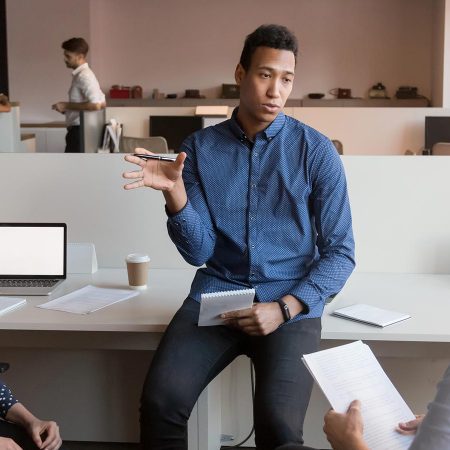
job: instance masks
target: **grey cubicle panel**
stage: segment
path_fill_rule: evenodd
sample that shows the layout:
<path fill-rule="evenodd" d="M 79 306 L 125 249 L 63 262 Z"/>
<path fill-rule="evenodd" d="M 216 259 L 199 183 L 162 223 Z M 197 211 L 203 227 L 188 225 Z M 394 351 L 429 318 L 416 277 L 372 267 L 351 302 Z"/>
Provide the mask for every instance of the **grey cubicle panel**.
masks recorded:
<path fill-rule="evenodd" d="M 98 111 L 81 111 L 80 114 L 81 152 L 84 153 L 93 153 L 97 152 L 98 148 L 101 147 L 106 119 L 105 108 Z"/>
<path fill-rule="evenodd" d="M 135 165 L 125 162 L 123 154 L 50 154 L 23 154 L 5 153 L 0 155 L 0 192 L 4 193 L 0 217 L 2 222 L 64 222 L 68 225 L 68 242 L 94 242 L 100 267 L 120 268 L 125 267 L 125 258 L 128 253 L 147 253 L 151 256 L 151 268 L 184 268 L 189 266 L 182 259 L 168 235 L 166 225 L 167 217 L 164 208 L 164 199 L 161 193 L 147 188 L 125 191 L 122 186 L 127 182 L 122 177 L 123 171 L 134 170 Z M 24 182 L 18 183 L 14 175 L 17 171 L 17 167 L 21 167 L 21 177 Z"/>

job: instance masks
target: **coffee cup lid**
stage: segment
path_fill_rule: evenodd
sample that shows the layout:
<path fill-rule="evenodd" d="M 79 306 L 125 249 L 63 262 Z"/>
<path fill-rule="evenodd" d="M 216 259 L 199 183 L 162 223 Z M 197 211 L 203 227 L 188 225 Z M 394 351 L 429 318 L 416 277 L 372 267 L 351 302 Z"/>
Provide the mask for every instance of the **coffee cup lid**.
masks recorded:
<path fill-rule="evenodd" d="M 150 257 L 148 255 L 144 254 L 136 253 L 132 253 L 127 256 L 126 261 L 129 262 L 135 263 L 148 262 L 150 261 Z"/>

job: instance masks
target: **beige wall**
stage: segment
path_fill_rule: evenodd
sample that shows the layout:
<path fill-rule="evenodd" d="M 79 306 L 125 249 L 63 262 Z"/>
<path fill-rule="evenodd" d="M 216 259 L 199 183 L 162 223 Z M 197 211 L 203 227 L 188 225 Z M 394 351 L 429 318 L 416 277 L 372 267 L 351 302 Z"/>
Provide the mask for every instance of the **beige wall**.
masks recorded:
<path fill-rule="evenodd" d="M 60 47 L 61 41 L 74 35 L 86 36 L 91 45 L 91 62 L 103 88 L 107 91 L 112 84 L 142 85 L 147 96 L 155 87 L 166 93 L 183 93 L 186 88 L 199 89 L 208 96 L 217 96 L 220 84 L 233 82 L 233 74 L 245 35 L 262 23 L 274 22 L 285 24 L 298 35 L 301 49 L 293 98 L 300 98 L 310 92 L 325 92 L 336 87 L 351 87 L 354 96 L 367 96 L 367 90 L 376 82 L 383 81 L 392 96 L 399 85 L 415 85 L 425 95 L 430 96 L 432 88 L 432 37 L 434 0 L 279 0 L 229 0 L 225 2 L 202 0 L 127 0 L 82 0 L 75 2 L 63 0 L 7 0 L 11 96 L 21 102 L 23 121 L 61 120 L 61 116 L 48 109 L 54 101 L 65 96 L 70 82 L 70 73 L 63 65 Z"/>
<path fill-rule="evenodd" d="M 21 107 L 21 120 L 27 122 L 35 121 L 64 120 L 62 115 L 51 110 L 51 105 L 57 101 L 66 99 L 71 77 L 70 72 L 64 65 L 61 44 L 66 38 L 74 36 L 82 36 L 90 40 L 89 5 L 90 0 L 78 0 L 74 3 L 67 0 L 7 0 L 6 4 L 7 12 L 7 34 L 10 95 L 12 100 L 20 101 Z"/>

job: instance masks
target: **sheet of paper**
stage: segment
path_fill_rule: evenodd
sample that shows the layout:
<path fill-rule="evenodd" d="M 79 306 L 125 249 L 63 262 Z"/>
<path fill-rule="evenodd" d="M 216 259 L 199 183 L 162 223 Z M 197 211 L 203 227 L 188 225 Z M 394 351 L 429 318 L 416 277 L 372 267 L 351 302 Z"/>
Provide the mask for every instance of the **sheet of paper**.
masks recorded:
<path fill-rule="evenodd" d="M 24 298 L 12 297 L 1 296 L 0 299 L 0 315 L 4 314 L 22 306 L 26 305 L 26 299 Z"/>
<path fill-rule="evenodd" d="M 346 412 L 351 401 L 357 399 L 361 401 L 364 424 L 364 437 L 370 450 L 404 450 L 408 448 L 413 440 L 413 436 L 404 436 L 394 431 L 399 422 L 413 420 L 415 416 L 406 404 L 383 370 L 369 347 L 360 341 L 303 356 L 303 360 L 334 409 L 339 412 Z"/>
<path fill-rule="evenodd" d="M 198 326 L 208 326 L 223 325 L 224 321 L 220 318 L 220 314 L 231 311 L 250 308 L 253 302 L 255 294 L 255 289 L 246 289 L 244 290 L 228 291 L 206 294 L 202 294 L 201 299 L 201 303 Z"/>
<path fill-rule="evenodd" d="M 116 289 L 100 288 L 89 285 L 58 298 L 37 306 L 41 308 L 61 311 L 79 314 L 88 314 L 118 302 L 126 300 L 140 294 L 137 291 L 125 289 Z"/>

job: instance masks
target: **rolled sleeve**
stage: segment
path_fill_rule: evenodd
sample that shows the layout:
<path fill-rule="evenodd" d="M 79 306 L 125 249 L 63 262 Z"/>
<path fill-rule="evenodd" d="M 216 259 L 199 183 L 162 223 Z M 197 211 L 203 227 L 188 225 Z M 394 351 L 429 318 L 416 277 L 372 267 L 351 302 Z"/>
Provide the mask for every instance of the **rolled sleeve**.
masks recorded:
<path fill-rule="evenodd" d="M 80 85 L 83 95 L 89 103 L 105 103 L 105 96 L 100 87 L 98 81 L 93 74 L 84 74 L 80 76 Z"/>

